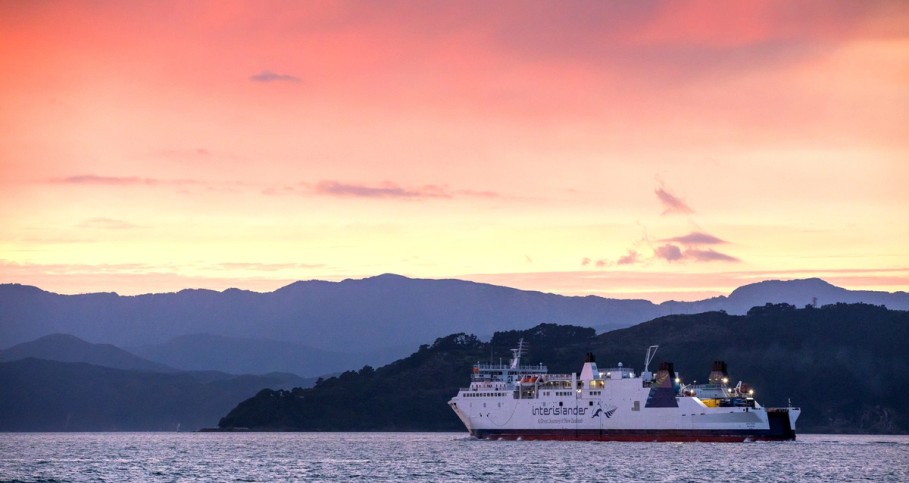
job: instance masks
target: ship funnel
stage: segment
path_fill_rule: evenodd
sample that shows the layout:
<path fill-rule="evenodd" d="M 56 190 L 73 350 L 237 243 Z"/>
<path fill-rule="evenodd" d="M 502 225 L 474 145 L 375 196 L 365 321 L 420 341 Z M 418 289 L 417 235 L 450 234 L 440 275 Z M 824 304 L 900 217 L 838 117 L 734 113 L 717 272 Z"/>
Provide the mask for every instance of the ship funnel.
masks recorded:
<path fill-rule="evenodd" d="M 581 371 L 580 380 L 585 381 L 590 381 L 598 378 L 599 374 L 597 366 L 595 360 L 595 356 L 592 352 L 588 352 L 585 357 L 585 362 Z"/>
<path fill-rule="evenodd" d="M 713 366 L 708 379 L 710 384 L 716 384 L 728 382 L 728 376 L 727 365 L 725 361 L 718 360 L 713 362 Z"/>
<path fill-rule="evenodd" d="M 673 388 L 675 375 L 673 362 L 661 362 L 658 370 L 654 378 L 654 382 L 653 387 Z"/>
<path fill-rule="evenodd" d="M 661 362 L 652 383 L 645 407 L 650 408 L 657 408 L 678 407 L 678 403 L 675 398 L 678 393 L 679 387 L 675 380 L 677 375 L 671 362 Z"/>

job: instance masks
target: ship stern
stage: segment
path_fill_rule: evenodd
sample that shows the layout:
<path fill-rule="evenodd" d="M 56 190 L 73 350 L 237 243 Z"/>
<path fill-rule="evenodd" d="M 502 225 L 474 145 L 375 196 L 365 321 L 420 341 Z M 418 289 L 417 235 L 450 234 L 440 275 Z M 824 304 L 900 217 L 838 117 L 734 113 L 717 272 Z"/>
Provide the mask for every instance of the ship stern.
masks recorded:
<path fill-rule="evenodd" d="M 779 441 L 791 441 L 796 439 L 796 433 L 795 424 L 801 412 L 800 408 L 794 407 L 787 407 L 783 408 L 768 408 L 767 412 L 769 428 L 769 434 L 767 439 Z"/>

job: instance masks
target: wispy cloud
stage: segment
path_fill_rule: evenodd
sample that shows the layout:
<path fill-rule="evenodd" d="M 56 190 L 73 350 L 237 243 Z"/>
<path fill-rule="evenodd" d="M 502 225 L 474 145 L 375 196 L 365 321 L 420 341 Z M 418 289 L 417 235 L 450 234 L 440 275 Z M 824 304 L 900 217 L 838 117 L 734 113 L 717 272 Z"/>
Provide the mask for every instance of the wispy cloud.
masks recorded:
<path fill-rule="evenodd" d="M 264 70 L 249 77 L 249 80 L 256 82 L 262 82 L 266 83 L 273 82 L 288 82 L 297 83 L 302 82 L 302 79 L 293 75 L 276 73 L 269 70 Z"/>
<path fill-rule="evenodd" d="M 152 186 L 181 186 L 205 184 L 201 181 L 192 179 L 164 179 L 133 176 L 112 176 L 89 174 L 83 174 L 57 178 L 52 178 L 47 181 L 56 184 L 83 185 L 122 186 L 135 186 L 139 185 Z"/>
<path fill-rule="evenodd" d="M 503 196 L 493 191 L 466 189 L 455 189 L 442 185 L 426 185 L 414 187 L 406 187 L 390 181 L 375 184 L 353 183 L 331 180 L 323 180 L 315 183 L 302 182 L 294 185 L 274 186 L 263 189 L 262 193 L 270 196 L 289 195 L 314 195 L 347 198 L 417 200 L 426 199 L 441 199 L 464 198 L 497 199 Z"/>
<path fill-rule="evenodd" d="M 740 262 L 740 259 L 711 249 L 689 248 L 683 249 L 675 244 L 665 244 L 654 249 L 654 257 L 669 262 L 685 261 L 706 262 L 720 261 L 725 262 Z"/>
<path fill-rule="evenodd" d="M 320 181 L 315 187 L 315 192 L 322 195 L 362 198 L 393 198 L 412 199 L 435 198 L 452 198 L 451 193 L 443 187 L 433 185 L 429 185 L 417 188 L 405 188 L 391 182 L 387 182 L 374 186 L 328 181 Z"/>
<path fill-rule="evenodd" d="M 673 214 L 693 214 L 694 210 L 689 207 L 684 201 L 669 192 L 662 186 L 655 190 L 655 193 L 662 204 L 664 209 L 662 215 Z"/>
<path fill-rule="evenodd" d="M 183 193 L 194 191 L 227 192 L 234 192 L 242 190 L 254 191 L 262 188 L 260 185 L 241 181 L 233 181 L 223 182 L 194 179 L 169 179 L 134 176 L 115 176 L 87 174 L 45 179 L 46 183 L 61 185 L 117 189 L 121 188 L 140 187 L 151 189 L 168 189 Z"/>
<path fill-rule="evenodd" d="M 693 231 L 683 235 L 652 240 L 644 229 L 641 238 L 628 248 L 626 254 L 602 264 L 597 262 L 596 267 L 611 266 L 623 266 L 648 265 L 654 262 L 712 262 L 716 261 L 727 262 L 741 262 L 739 258 L 706 247 L 716 245 L 721 245 L 730 243 L 725 240 L 703 231 Z M 660 180 L 660 186 L 654 191 L 664 208 L 663 215 L 674 213 L 679 214 L 691 214 L 695 213 L 686 203 L 668 191 Z M 585 257 L 581 266 L 591 266 L 591 258 Z"/>
<path fill-rule="evenodd" d="M 729 243 L 724 240 L 709 234 L 701 232 L 692 232 L 686 235 L 676 237 L 661 239 L 662 242 L 673 242 L 688 245 L 699 245 L 722 244 Z"/>
<path fill-rule="evenodd" d="M 138 226 L 126 221 L 101 217 L 87 219 L 76 225 L 80 228 L 103 229 L 109 229 L 118 230 L 135 228 Z"/>
<path fill-rule="evenodd" d="M 740 259 L 729 255 L 718 252 L 712 249 L 706 249 L 706 250 L 694 248 L 687 248 L 684 253 L 685 258 L 705 262 L 715 261 L 734 262 L 740 262 Z"/>
<path fill-rule="evenodd" d="M 639 261 L 639 253 L 635 250 L 628 250 L 627 254 L 619 258 L 616 263 L 619 265 L 633 265 Z"/>
<path fill-rule="evenodd" d="M 133 185 L 155 185 L 160 183 L 160 180 L 149 178 L 144 178 L 132 176 L 128 177 L 104 176 L 90 174 L 86 175 L 78 175 L 60 178 L 54 178 L 49 181 L 60 184 L 93 185 L 110 185 L 114 186 Z"/>
<path fill-rule="evenodd" d="M 271 196 L 293 195 L 298 196 L 328 196 L 342 198 L 388 199 L 411 200 L 465 198 L 484 199 L 502 199 L 502 194 L 493 191 L 470 189 L 453 189 L 444 185 L 425 185 L 408 187 L 389 181 L 374 184 L 352 183 L 334 180 L 327 180 L 270 186 L 242 181 L 214 182 L 195 179 L 168 179 L 133 176 L 113 176 L 90 174 L 76 175 L 46 179 L 45 182 L 62 185 L 119 187 L 138 186 L 173 188 L 184 190 L 191 188 L 213 191 L 249 191 Z M 202 152 L 197 155 L 208 155 Z"/>
<path fill-rule="evenodd" d="M 180 158 L 195 157 L 206 157 L 212 154 L 207 148 L 195 148 L 193 149 L 165 149 L 155 152 L 154 154 L 159 156 Z"/>
<path fill-rule="evenodd" d="M 492 191 L 476 190 L 455 190 L 453 193 L 460 196 L 478 198 L 486 198 L 490 199 L 501 198 L 501 194 Z"/>
<path fill-rule="evenodd" d="M 655 257 L 671 262 L 681 260 L 683 257 L 682 251 L 678 246 L 670 244 L 666 244 L 656 248 L 654 252 Z"/>
<path fill-rule="evenodd" d="M 711 248 L 701 248 L 702 245 L 708 245 L 727 244 L 728 242 L 710 234 L 702 232 L 692 232 L 686 235 L 662 239 L 659 242 L 669 242 L 655 250 L 655 255 L 659 258 L 669 261 L 686 260 L 700 262 L 711 262 L 715 261 L 730 262 L 740 262 L 738 258 L 715 250 Z M 684 249 L 678 246 L 683 245 Z"/>

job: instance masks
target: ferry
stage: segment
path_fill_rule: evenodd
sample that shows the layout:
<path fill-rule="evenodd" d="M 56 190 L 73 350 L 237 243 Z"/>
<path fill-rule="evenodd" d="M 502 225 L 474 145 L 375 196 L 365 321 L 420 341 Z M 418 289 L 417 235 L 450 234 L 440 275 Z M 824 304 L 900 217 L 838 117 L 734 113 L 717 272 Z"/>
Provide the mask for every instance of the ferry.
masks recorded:
<path fill-rule="evenodd" d="M 718 442 L 783 441 L 796 440 L 795 423 L 802 409 L 796 407 L 766 408 L 754 400 L 754 390 L 744 383 L 730 385 L 725 361 L 714 361 L 707 384 L 683 385 L 671 362 L 662 362 L 655 374 L 648 370 L 659 346 L 650 346 L 646 352 L 643 372 L 638 373 L 620 363 L 614 368 L 599 369 L 593 354 L 588 353 L 580 374 L 550 374 L 545 364 L 522 365 L 521 360 L 527 348 L 521 338 L 509 364 L 475 364 L 469 387 L 463 388 L 448 403 L 474 438 L 500 440 L 532 440 Z"/>

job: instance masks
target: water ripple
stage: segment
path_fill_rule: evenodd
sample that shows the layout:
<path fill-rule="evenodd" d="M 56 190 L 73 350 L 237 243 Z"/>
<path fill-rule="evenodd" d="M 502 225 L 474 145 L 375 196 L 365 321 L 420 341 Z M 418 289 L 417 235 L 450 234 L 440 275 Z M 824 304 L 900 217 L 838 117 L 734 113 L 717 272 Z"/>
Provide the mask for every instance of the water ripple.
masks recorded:
<path fill-rule="evenodd" d="M 909 436 L 868 436 L 802 435 L 797 442 L 737 444 L 686 443 L 635 443 L 476 441 L 458 433 L 40 433 L 0 434 L 0 481 L 43 482 L 135 481 L 170 482 L 207 481 L 259 482 L 264 481 L 491 481 L 516 480 L 575 481 L 751 481 L 764 483 L 778 481 L 909 481 Z"/>

